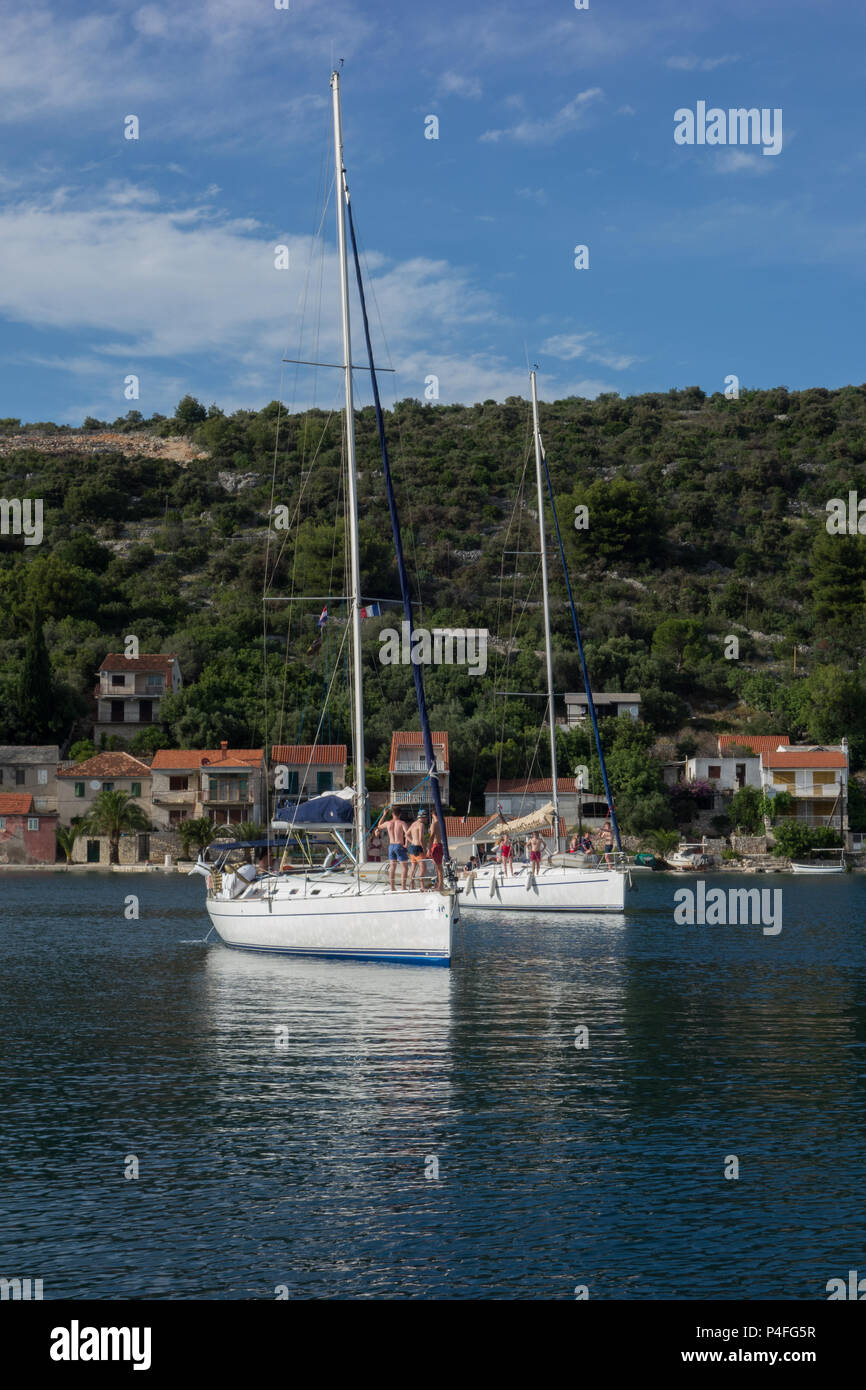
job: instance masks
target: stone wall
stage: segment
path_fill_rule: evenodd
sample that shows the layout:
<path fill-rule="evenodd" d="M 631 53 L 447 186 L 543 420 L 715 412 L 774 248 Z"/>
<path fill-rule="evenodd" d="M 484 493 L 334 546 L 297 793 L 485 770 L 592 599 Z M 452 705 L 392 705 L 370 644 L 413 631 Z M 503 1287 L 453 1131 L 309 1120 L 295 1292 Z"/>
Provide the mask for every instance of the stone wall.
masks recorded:
<path fill-rule="evenodd" d="M 765 835 L 748 836 L 744 835 L 731 835 L 731 848 L 737 853 L 748 856 L 753 855 L 763 855 L 768 853 L 769 837 Z"/>

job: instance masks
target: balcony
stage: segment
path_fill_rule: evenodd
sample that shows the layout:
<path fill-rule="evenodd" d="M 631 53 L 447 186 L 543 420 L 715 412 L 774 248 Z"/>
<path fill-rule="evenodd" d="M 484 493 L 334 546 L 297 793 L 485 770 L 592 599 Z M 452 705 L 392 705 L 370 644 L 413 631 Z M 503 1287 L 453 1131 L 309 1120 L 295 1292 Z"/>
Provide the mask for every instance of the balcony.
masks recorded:
<path fill-rule="evenodd" d="M 412 791 L 398 791 L 393 793 L 390 799 L 392 804 L 432 804 L 433 799 L 430 784 L 428 783 Z"/>

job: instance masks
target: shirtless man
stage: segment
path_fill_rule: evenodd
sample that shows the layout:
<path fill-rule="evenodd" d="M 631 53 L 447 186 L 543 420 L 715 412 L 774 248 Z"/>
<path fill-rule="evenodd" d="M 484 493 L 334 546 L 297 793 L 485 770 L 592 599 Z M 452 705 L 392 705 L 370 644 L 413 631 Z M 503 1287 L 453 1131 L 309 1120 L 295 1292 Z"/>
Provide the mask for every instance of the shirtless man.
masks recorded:
<path fill-rule="evenodd" d="M 538 872 L 541 866 L 542 838 L 536 830 L 530 837 L 529 842 L 529 856 L 530 872 Z"/>
<path fill-rule="evenodd" d="M 436 891 L 444 891 L 443 872 L 443 865 L 444 849 L 441 836 L 440 824 L 435 812 L 431 820 L 429 855 L 434 864 L 437 878 L 436 885 Z"/>
<path fill-rule="evenodd" d="M 421 891 L 427 891 L 423 877 L 426 854 L 424 843 L 428 827 L 429 816 L 425 810 L 420 810 L 417 817 L 410 826 L 407 833 L 407 847 L 411 864 L 411 871 L 409 875 L 409 890 L 414 892 L 416 871 L 420 868 L 420 883 Z"/>
<path fill-rule="evenodd" d="M 387 809 L 391 812 L 390 818 L 379 823 L 379 830 L 387 833 L 389 844 L 388 854 L 389 864 L 389 880 L 391 892 L 395 891 L 395 879 L 397 862 L 401 864 L 401 889 L 405 891 L 408 868 L 408 858 L 406 848 L 406 826 L 404 821 L 398 817 L 391 807 Z"/>

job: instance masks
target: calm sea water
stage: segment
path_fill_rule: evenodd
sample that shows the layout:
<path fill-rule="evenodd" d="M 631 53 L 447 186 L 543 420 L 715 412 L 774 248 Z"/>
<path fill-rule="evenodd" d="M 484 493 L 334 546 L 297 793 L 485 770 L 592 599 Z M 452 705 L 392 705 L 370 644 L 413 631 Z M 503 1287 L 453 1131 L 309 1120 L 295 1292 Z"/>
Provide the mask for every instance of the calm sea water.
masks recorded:
<path fill-rule="evenodd" d="M 783 888 L 783 931 L 771 938 L 758 927 L 679 927 L 673 923 L 673 893 L 686 879 L 644 876 L 623 917 L 483 918 L 464 927 L 466 956 L 452 970 L 246 956 L 208 941 L 202 880 L 171 875 L 3 875 L 0 879 L 2 970 L 0 1275 L 44 1279 L 44 1298 L 271 1299 L 282 1284 L 293 1298 L 572 1298 L 579 1283 L 600 1299 L 770 1298 L 825 1299 L 827 1279 L 866 1268 L 863 1179 L 866 1144 L 866 880 L 715 877 L 715 885 Z M 140 896 L 140 920 L 123 918 L 126 895 Z M 739 1179 L 723 1176 L 728 1155 L 739 1158 Z M 575 1048 L 575 1028 L 589 1028 L 589 1048 Z M 138 1158 L 139 1178 L 124 1177 L 129 1154 Z"/>

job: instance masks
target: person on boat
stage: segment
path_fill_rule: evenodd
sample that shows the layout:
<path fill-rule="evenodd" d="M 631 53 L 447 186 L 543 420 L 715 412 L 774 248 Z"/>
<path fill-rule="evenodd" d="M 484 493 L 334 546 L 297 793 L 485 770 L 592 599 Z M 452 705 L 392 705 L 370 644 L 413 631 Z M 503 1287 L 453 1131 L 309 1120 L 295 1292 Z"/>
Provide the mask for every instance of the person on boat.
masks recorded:
<path fill-rule="evenodd" d="M 381 861 L 381 856 L 382 842 L 378 827 L 372 834 L 370 838 L 368 852 L 368 861 L 377 863 Z"/>
<path fill-rule="evenodd" d="M 613 867 L 612 854 L 614 849 L 613 836 L 610 820 L 606 820 L 602 829 L 601 835 L 602 849 L 608 867 Z"/>
<path fill-rule="evenodd" d="M 389 862 L 389 882 L 391 891 L 395 891 L 395 880 L 397 863 L 401 865 L 401 890 L 405 890 L 408 870 L 408 857 L 406 847 L 406 824 L 389 806 L 386 813 L 390 811 L 390 817 L 380 822 L 379 830 L 387 833 L 389 842 L 388 858 Z"/>
<path fill-rule="evenodd" d="M 588 830 L 586 830 L 577 845 L 585 854 L 593 854 L 594 850 L 593 840 Z"/>
<path fill-rule="evenodd" d="M 542 839 L 538 831 L 533 831 L 528 843 L 530 872 L 536 872 L 540 870 L 543 844 Z"/>
<path fill-rule="evenodd" d="M 273 857 L 268 848 L 264 848 L 261 852 L 257 861 L 256 866 L 258 874 L 262 875 L 270 872 L 273 867 Z"/>
<path fill-rule="evenodd" d="M 434 812 L 430 826 L 429 841 L 429 856 L 433 862 L 436 873 L 436 891 L 444 891 L 443 870 L 444 848 L 442 841 L 440 823 L 437 816 Z"/>
<path fill-rule="evenodd" d="M 500 850 L 500 860 L 505 874 L 513 876 L 512 847 L 509 839 L 506 834 L 502 840 Z"/>
<path fill-rule="evenodd" d="M 572 836 L 569 843 L 568 850 L 569 853 L 578 853 L 582 848 L 582 842 L 576 831 Z"/>
<path fill-rule="evenodd" d="M 427 891 L 424 881 L 423 872 L 424 861 L 426 857 L 425 840 L 428 830 L 429 816 L 426 810 L 422 809 L 409 827 L 407 834 L 407 847 L 411 865 L 411 870 L 409 876 L 409 891 L 414 891 L 416 871 L 420 868 L 421 872 L 419 878 L 421 891 Z"/>

